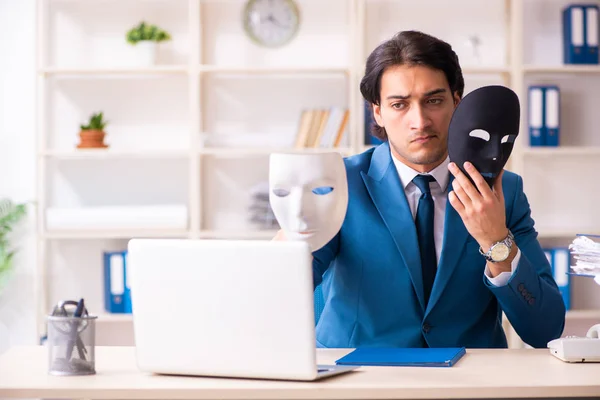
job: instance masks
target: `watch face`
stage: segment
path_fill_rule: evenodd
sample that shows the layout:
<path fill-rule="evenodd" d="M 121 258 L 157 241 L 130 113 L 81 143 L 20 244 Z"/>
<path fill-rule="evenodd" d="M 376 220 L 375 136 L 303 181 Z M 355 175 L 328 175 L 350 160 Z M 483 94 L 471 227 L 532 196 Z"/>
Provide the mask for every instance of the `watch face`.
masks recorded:
<path fill-rule="evenodd" d="M 256 42 L 264 46 L 271 47 L 276 47 L 281 46 L 291 40 L 297 32 L 299 24 L 299 12 L 297 7 L 293 0 L 249 0 L 246 5 L 243 16 L 244 28 L 247 34 Z"/>
<path fill-rule="evenodd" d="M 510 250 L 504 243 L 500 243 L 495 246 L 494 247 L 491 252 L 491 258 L 496 262 L 505 260 L 509 256 Z"/>

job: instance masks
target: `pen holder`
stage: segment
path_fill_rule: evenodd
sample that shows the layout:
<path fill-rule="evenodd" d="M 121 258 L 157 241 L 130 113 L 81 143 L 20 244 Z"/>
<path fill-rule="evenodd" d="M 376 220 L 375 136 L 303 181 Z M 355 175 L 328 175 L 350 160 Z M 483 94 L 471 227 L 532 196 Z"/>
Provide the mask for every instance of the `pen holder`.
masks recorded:
<path fill-rule="evenodd" d="M 48 334 L 47 343 L 49 360 L 48 372 L 52 375 L 72 376 L 73 375 L 88 375 L 95 374 L 95 323 L 98 316 L 90 316 L 86 315 L 81 317 L 63 316 L 47 316 Z"/>

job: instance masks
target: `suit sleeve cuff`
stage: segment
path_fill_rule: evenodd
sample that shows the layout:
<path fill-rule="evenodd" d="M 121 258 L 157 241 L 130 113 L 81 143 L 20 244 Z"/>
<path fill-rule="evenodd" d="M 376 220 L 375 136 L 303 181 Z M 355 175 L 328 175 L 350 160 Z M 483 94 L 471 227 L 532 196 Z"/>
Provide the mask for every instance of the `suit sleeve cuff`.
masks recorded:
<path fill-rule="evenodd" d="M 521 253 L 519 248 L 516 255 L 511 263 L 511 272 L 501 272 L 497 277 L 492 277 L 488 267 L 487 262 L 485 268 L 484 273 L 488 281 L 494 286 L 498 287 L 506 285 L 514 273 L 516 269 L 519 262 Z"/>

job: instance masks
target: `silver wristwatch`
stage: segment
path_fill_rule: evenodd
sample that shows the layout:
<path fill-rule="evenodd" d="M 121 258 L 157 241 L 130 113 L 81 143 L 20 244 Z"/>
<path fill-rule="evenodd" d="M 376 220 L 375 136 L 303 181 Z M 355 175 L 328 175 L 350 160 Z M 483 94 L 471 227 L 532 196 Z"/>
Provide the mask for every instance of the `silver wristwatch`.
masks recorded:
<path fill-rule="evenodd" d="M 511 231 L 509 229 L 508 236 L 504 239 L 496 243 L 491 246 L 487 253 L 484 253 L 479 246 L 479 251 L 481 255 L 483 255 L 486 260 L 492 262 L 501 262 L 507 259 L 510 254 L 514 241 L 514 237 Z"/>

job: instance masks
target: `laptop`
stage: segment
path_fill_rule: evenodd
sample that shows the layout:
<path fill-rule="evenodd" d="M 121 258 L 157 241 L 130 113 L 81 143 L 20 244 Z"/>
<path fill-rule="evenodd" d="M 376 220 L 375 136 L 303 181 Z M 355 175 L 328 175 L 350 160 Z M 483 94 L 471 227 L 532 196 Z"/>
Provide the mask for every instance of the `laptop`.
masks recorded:
<path fill-rule="evenodd" d="M 160 374 L 311 381 L 351 371 L 358 366 L 317 365 L 312 274 L 312 254 L 307 243 L 299 241 L 159 239 L 135 239 L 128 241 L 127 265 L 130 282 L 137 364 L 141 371 Z"/>

